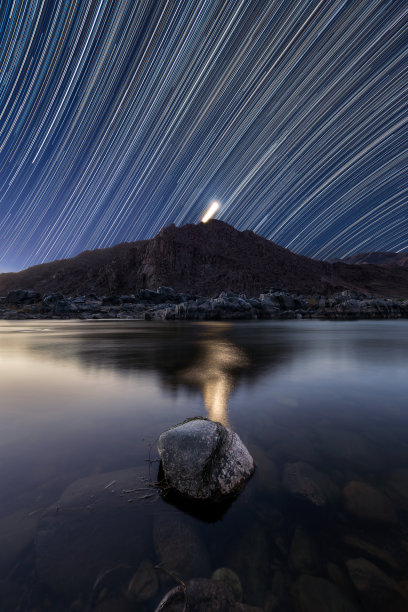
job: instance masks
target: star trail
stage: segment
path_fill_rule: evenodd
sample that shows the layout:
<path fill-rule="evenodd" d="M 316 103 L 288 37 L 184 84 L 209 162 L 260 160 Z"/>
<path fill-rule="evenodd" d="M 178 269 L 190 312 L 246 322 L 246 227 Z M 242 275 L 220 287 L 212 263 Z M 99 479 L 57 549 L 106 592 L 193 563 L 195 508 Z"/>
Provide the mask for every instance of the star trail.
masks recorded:
<path fill-rule="evenodd" d="M 130 0 L 1 0 L 0 9 L 0 271 L 16 269 L 120 242 L 151 238 L 166 224 L 198 223 L 213 199 L 222 203 L 216 216 L 240 229 L 250 229 L 298 253 L 322 259 L 345 256 L 362 251 L 408 250 L 407 100 L 408 4 L 402 0 L 263 0 L 140 1 Z"/>

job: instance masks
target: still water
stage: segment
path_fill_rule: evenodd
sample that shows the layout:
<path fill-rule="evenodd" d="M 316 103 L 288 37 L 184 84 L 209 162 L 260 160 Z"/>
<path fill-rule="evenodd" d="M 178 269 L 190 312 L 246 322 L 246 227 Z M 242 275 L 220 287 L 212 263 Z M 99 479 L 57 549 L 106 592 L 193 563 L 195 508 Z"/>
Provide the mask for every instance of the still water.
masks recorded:
<path fill-rule="evenodd" d="M 209 577 L 220 567 L 234 572 L 224 572 L 237 600 L 269 612 L 407 611 L 408 607 L 408 322 L 330 322 L 320 321 L 167 323 L 136 321 L 30 321 L 0 322 L 0 610 L 153 611 L 168 590 L 194 577 Z M 257 471 L 245 489 L 221 517 L 198 518 L 162 500 L 154 486 L 158 468 L 156 441 L 162 430 L 199 414 L 223 423 L 236 431 L 256 459 Z M 306 480 L 316 478 L 331 499 L 321 508 L 285 487 L 284 470 L 298 470 Z M 233 610 L 253 610 L 243 604 Z"/>

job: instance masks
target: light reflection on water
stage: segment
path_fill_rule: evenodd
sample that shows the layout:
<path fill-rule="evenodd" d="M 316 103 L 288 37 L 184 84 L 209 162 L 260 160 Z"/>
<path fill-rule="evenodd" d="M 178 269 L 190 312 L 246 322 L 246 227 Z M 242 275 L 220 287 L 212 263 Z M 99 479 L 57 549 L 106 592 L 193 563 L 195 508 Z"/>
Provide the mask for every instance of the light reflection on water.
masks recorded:
<path fill-rule="evenodd" d="M 235 379 L 239 377 L 239 372 L 250 367 L 250 363 L 244 351 L 238 346 L 226 340 L 222 342 L 215 338 L 201 341 L 198 346 L 197 357 L 194 364 L 180 373 L 180 379 L 190 386 L 196 386 L 202 393 L 208 417 L 225 425 L 229 426 L 227 413 L 228 401 L 235 385 Z"/>
<path fill-rule="evenodd" d="M 383 551 L 385 541 L 398 567 L 408 567 L 408 503 L 404 491 L 408 481 L 407 395 L 408 323 L 401 321 L 337 323 L 308 321 L 229 323 L 76 322 L 72 321 L 28 322 L 0 322 L 0 481 L 3 487 L 0 508 L 0 575 L 10 577 L 0 584 L 8 598 L 0 601 L 0 608 L 5 610 L 29 574 L 37 607 L 41 610 L 42 592 L 29 569 L 39 553 L 32 543 L 43 512 L 56 501 L 71 483 L 85 477 L 106 483 L 104 475 L 138 466 L 146 471 L 146 460 L 160 432 L 190 416 L 206 415 L 235 429 L 254 455 L 259 468 L 254 478 L 220 523 L 212 525 L 191 524 L 206 539 L 212 570 L 223 564 L 234 568 L 241 577 L 248 604 L 266 605 L 276 595 L 271 586 L 278 571 L 284 575 L 288 587 L 298 579 L 299 569 L 293 570 L 293 546 L 301 525 L 320 547 L 319 569 L 311 572 L 332 582 L 327 567 L 332 562 L 344 572 L 346 560 L 356 554 L 356 538 L 364 539 Z M 340 491 L 351 481 L 367 481 L 389 497 L 397 510 L 399 523 L 389 531 L 383 526 L 366 526 L 345 517 L 342 507 L 323 527 L 286 499 L 281 486 L 281 474 L 287 462 L 304 461 L 329 475 Z M 242 558 L 242 549 L 250 559 L 257 540 L 270 542 L 269 552 L 261 551 L 255 561 L 263 567 L 255 579 Z M 400 583 L 408 577 L 403 569 L 396 571 L 368 552 L 359 551 Z M 63 600 L 45 591 L 56 607 L 74 601 L 78 593 L 63 591 Z M 157 498 L 142 512 L 155 516 L 170 509 Z M 156 562 L 157 548 L 151 542 L 147 558 Z M 14 567 L 25 567 L 19 584 Z M 280 602 L 280 611 L 291 610 L 288 600 Z M 132 519 L 122 516 L 122 528 Z M 153 601 L 137 609 L 150 609 Z M 30 602 L 20 610 L 35 608 Z M 171 508 L 171 516 L 181 513 Z"/>

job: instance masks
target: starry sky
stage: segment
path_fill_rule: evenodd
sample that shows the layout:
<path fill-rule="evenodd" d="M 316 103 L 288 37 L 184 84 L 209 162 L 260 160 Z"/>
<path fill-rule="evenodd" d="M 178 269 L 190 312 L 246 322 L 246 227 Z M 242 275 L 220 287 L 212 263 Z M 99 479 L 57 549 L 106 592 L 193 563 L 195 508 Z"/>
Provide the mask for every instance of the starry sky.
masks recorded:
<path fill-rule="evenodd" d="M 403 0 L 69 0 L 0 0 L 0 271 L 15 270 L 37 263 L 74 255 L 81 251 L 154 236 L 164 225 L 197 223 L 213 198 L 222 204 L 216 216 L 241 230 L 250 229 L 298 253 L 324 259 L 370 250 L 408 250 L 407 98 L 408 4 Z"/>

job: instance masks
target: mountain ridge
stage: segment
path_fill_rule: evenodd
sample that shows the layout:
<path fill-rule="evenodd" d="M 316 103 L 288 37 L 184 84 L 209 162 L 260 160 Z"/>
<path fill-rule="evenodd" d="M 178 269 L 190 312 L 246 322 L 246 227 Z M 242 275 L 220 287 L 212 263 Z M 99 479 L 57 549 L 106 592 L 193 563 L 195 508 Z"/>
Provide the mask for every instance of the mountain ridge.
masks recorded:
<path fill-rule="evenodd" d="M 342 259 L 334 260 L 337 262 L 341 262 L 349 264 L 361 265 L 374 264 L 372 265 L 403 266 L 408 266 L 408 252 L 375 251 L 366 252 L 358 253 Z"/>
<path fill-rule="evenodd" d="M 271 287 L 310 294 L 314 293 L 327 294 L 346 289 L 361 291 L 380 297 L 408 297 L 408 270 L 402 266 L 386 267 L 368 264 L 356 265 L 341 262 L 329 263 L 298 255 L 256 234 L 250 230 L 239 231 L 222 221 L 213 219 L 207 223 L 189 224 L 177 228 L 174 224 L 160 230 L 153 239 L 127 243 L 120 243 L 109 248 L 85 251 L 72 258 L 59 260 L 34 266 L 20 272 L 0 273 L 0 295 L 5 295 L 8 291 L 21 288 L 34 290 L 44 294 L 58 291 L 66 295 L 92 294 L 120 294 L 133 293 L 141 289 L 155 289 L 161 285 L 172 286 L 175 290 L 213 297 L 224 290 L 242 292 L 248 295 L 257 295 Z"/>

